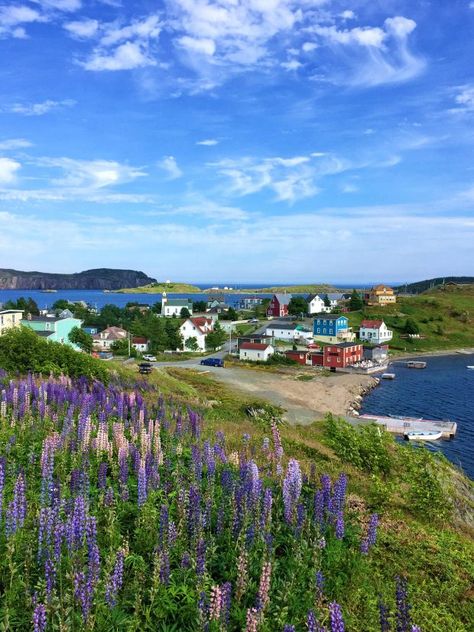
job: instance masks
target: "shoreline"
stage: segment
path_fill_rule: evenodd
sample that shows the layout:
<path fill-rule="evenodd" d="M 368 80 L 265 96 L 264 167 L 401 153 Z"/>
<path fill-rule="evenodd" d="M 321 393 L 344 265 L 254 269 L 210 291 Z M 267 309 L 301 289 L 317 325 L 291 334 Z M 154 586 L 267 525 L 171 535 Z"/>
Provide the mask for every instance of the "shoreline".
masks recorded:
<path fill-rule="evenodd" d="M 430 351 L 422 351 L 418 352 L 414 351 L 410 353 L 404 352 L 399 355 L 389 356 L 389 364 L 393 361 L 426 357 L 448 356 L 451 355 L 474 355 L 474 348 L 467 348 L 462 348 L 443 349 Z"/>

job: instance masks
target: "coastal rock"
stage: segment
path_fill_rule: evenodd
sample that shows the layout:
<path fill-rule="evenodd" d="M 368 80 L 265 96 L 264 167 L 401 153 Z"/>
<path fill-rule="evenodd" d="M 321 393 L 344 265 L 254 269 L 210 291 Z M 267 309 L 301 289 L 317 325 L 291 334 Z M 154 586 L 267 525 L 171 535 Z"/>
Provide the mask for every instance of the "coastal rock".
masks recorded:
<path fill-rule="evenodd" d="M 66 274 L 44 273 L 35 271 L 26 272 L 9 269 L 0 269 L 0 289 L 27 290 L 61 290 L 65 289 L 84 290 L 115 290 L 127 287 L 138 287 L 156 282 L 156 280 L 139 271 L 103 268 L 89 270 L 78 273 Z"/>

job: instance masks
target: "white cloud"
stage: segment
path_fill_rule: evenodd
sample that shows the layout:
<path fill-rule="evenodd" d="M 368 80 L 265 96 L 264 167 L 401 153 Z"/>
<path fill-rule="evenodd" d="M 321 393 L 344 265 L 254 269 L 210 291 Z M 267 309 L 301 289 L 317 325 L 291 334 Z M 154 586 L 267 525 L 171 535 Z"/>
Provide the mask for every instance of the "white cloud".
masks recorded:
<path fill-rule="evenodd" d="M 308 42 L 303 43 L 302 48 L 303 51 L 309 53 L 307 52 L 311 52 L 314 50 L 318 48 L 318 44 L 311 42 L 308 41 Z"/>
<path fill-rule="evenodd" d="M 472 84 L 467 84 L 457 87 L 456 90 L 455 101 L 458 107 L 450 111 L 467 112 L 474 112 L 474 83 Z"/>
<path fill-rule="evenodd" d="M 220 142 L 216 139 L 204 139 L 204 140 L 196 142 L 197 145 L 206 146 L 214 146 L 218 144 Z"/>
<path fill-rule="evenodd" d="M 56 9 L 60 11 L 67 12 L 73 12 L 79 10 L 82 6 L 82 0 L 31 0 L 31 1 L 41 5 L 44 9 Z"/>
<path fill-rule="evenodd" d="M 177 163 L 175 158 L 172 156 L 166 156 L 158 163 L 158 167 L 164 170 L 167 174 L 169 180 L 179 179 L 183 174 Z"/>
<path fill-rule="evenodd" d="M 99 29 L 99 22 L 94 19 L 83 19 L 83 20 L 67 22 L 63 26 L 72 36 L 81 39 L 86 39 L 91 38 L 95 36 Z"/>
<path fill-rule="evenodd" d="M 311 30 L 335 48 L 333 52 L 338 53 L 338 47 L 350 48 L 352 54 L 343 56 L 346 61 L 348 73 L 344 74 L 338 73 L 332 78 L 335 83 L 345 83 L 356 86 L 368 87 L 386 84 L 405 82 L 418 76 L 424 69 L 426 64 L 424 59 L 414 54 L 410 49 L 408 43 L 408 37 L 416 27 L 416 21 L 400 16 L 395 16 L 384 21 L 384 28 L 376 27 L 356 27 L 352 29 L 339 30 L 334 26 L 315 26 Z"/>
<path fill-rule="evenodd" d="M 12 37 L 19 39 L 23 39 L 27 37 L 26 30 L 20 25 L 25 24 L 30 24 L 36 22 L 44 22 L 48 20 L 33 8 L 22 5 L 9 5 L 0 7 L 0 38 Z"/>
<path fill-rule="evenodd" d="M 141 20 L 137 19 L 125 25 L 115 22 L 95 25 L 94 21 L 69 23 L 66 27 L 73 37 L 88 38 L 94 38 L 97 43 L 89 57 L 77 62 L 87 70 L 94 71 L 112 71 L 129 70 L 158 65 L 152 46 L 152 42 L 158 39 L 162 28 L 158 14 L 153 14 Z"/>
<path fill-rule="evenodd" d="M 21 167 L 20 163 L 10 158 L 0 157 L 0 184 L 10 184 L 14 182 L 16 178 L 16 173 Z"/>
<path fill-rule="evenodd" d="M 148 175 L 141 169 L 124 165 L 114 161 L 98 160 L 85 161 L 63 157 L 61 158 L 42 158 L 37 160 L 37 164 L 44 167 L 60 169 L 63 173 L 63 177 L 52 180 L 53 184 L 60 187 L 74 188 L 83 187 L 84 189 L 95 190 L 128 182 L 140 177 Z"/>
<path fill-rule="evenodd" d="M 280 65 L 284 68 L 289 71 L 296 70 L 301 67 L 302 67 L 303 64 L 299 61 L 295 59 L 286 62 L 282 62 Z"/>
<path fill-rule="evenodd" d="M 4 151 L 13 150 L 31 147 L 32 143 L 25 139 L 8 139 L 0 142 L 0 151 Z"/>
<path fill-rule="evenodd" d="M 176 41 L 182 47 L 192 52 L 203 54 L 209 56 L 213 56 L 216 50 L 216 45 L 213 39 L 207 38 L 196 38 L 187 36 L 183 36 Z"/>
<path fill-rule="evenodd" d="M 149 66 L 153 66 L 157 63 L 140 43 L 127 42 L 122 44 L 109 53 L 97 48 L 87 61 L 80 63 L 86 70 L 95 71 L 112 71 L 129 70 Z"/>
<path fill-rule="evenodd" d="M 73 107 L 76 103 L 76 101 L 71 99 L 66 99 L 61 101 L 49 100 L 49 99 L 42 102 L 26 104 L 17 103 L 1 108 L 1 111 L 11 113 L 19 114 L 27 116 L 41 116 L 53 110 L 60 109 L 67 107 Z"/>
<path fill-rule="evenodd" d="M 344 10 L 340 15 L 341 18 L 345 20 L 349 20 L 354 19 L 356 18 L 356 14 L 351 10 Z"/>

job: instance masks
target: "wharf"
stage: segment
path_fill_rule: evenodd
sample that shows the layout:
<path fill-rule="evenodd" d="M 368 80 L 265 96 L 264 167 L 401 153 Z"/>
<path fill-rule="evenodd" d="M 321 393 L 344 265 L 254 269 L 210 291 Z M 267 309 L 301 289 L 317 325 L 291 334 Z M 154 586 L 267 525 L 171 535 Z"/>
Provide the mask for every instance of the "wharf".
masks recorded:
<path fill-rule="evenodd" d="M 450 439 L 454 437 L 457 431 L 457 423 L 449 420 L 428 420 L 409 417 L 392 417 L 388 416 L 364 414 L 357 417 L 355 421 L 359 422 L 363 421 L 367 422 L 371 421 L 380 425 L 388 432 L 399 435 L 404 436 L 409 432 L 441 432 L 444 439 Z M 351 418 L 349 421 L 352 422 Z"/>

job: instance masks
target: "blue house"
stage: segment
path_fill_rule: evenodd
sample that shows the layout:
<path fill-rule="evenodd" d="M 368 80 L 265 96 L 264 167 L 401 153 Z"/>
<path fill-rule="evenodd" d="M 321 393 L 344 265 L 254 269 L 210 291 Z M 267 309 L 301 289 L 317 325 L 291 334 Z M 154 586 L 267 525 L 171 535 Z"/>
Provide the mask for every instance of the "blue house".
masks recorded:
<path fill-rule="evenodd" d="M 335 343 L 343 341 L 351 341 L 355 339 L 355 335 L 348 326 L 348 320 L 346 316 L 339 314 L 317 314 L 314 320 L 313 329 L 314 339 L 329 343 Z"/>

